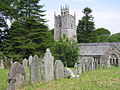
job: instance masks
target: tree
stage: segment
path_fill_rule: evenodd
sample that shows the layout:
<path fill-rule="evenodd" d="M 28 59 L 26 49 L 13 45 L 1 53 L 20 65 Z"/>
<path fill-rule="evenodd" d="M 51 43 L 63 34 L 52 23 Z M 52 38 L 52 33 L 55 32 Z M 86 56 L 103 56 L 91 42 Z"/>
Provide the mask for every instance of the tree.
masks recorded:
<path fill-rule="evenodd" d="M 5 18 L 1 12 L 0 14 L 0 48 L 1 46 L 2 48 L 2 44 L 5 39 L 5 36 L 8 29 L 8 26 L 6 22 Z M 1 48 L 0 49 L 1 51 Z"/>
<path fill-rule="evenodd" d="M 68 39 L 64 34 L 63 37 L 62 37 L 57 41 L 55 41 L 53 46 L 51 48 L 52 53 L 54 56 L 56 60 L 61 60 L 64 64 L 66 66 L 74 66 L 74 65 L 78 59 L 78 49 L 77 45 L 75 41 L 71 39 Z"/>
<path fill-rule="evenodd" d="M 0 51 L 4 52 L 2 48 L 3 48 L 4 42 L 6 40 L 6 36 L 8 33 L 9 28 L 8 27 L 7 20 L 9 20 L 7 19 L 12 20 L 13 14 L 12 16 L 13 10 L 13 6 L 12 8 L 13 3 L 17 0 L 0 0 Z"/>
<path fill-rule="evenodd" d="M 48 37 L 51 37 L 50 33 L 49 33 L 47 25 L 45 25 L 46 20 L 44 19 L 43 18 L 45 10 L 41 10 L 43 7 L 43 5 L 39 5 L 39 0 L 18 0 L 13 4 L 15 13 L 14 14 L 14 22 L 11 27 L 8 33 L 7 39 L 5 43 L 6 43 L 5 50 L 6 52 L 4 53 L 8 54 L 9 57 L 16 58 L 20 57 L 18 58 L 29 57 L 27 56 L 35 54 L 39 55 L 42 55 L 45 51 L 47 47 L 50 47 L 50 38 Z"/>
<path fill-rule="evenodd" d="M 95 30 L 95 32 L 97 35 L 97 42 L 107 42 L 107 40 L 111 34 L 112 33 L 108 30 L 104 28 L 99 28 Z"/>
<path fill-rule="evenodd" d="M 117 34 L 113 34 L 108 38 L 108 42 L 120 42 L 120 33 L 115 33 Z"/>
<path fill-rule="evenodd" d="M 84 9 L 83 10 L 84 15 L 81 20 L 80 19 L 77 27 L 77 37 L 78 43 L 82 43 L 95 42 L 96 40 L 96 35 L 94 31 L 95 31 L 95 25 L 93 20 L 93 16 L 91 15 L 92 11 L 90 8 L 87 7 Z"/>

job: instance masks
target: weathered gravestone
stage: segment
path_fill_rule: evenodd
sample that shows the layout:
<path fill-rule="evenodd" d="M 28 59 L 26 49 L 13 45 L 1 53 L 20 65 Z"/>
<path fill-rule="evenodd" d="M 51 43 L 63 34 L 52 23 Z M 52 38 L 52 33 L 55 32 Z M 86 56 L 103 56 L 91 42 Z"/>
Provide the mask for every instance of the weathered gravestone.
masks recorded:
<path fill-rule="evenodd" d="M 77 66 L 77 73 L 80 74 L 82 73 L 82 66 L 83 65 L 79 64 Z"/>
<path fill-rule="evenodd" d="M 33 59 L 34 58 L 30 55 L 28 59 L 29 63 L 29 67 L 31 64 Z"/>
<path fill-rule="evenodd" d="M 30 66 L 30 80 L 32 83 L 39 82 L 43 80 L 43 74 L 44 70 L 43 72 L 43 67 L 41 59 L 40 60 L 36 54 L 33 58 L 33 59 Z"/>
<path fill-rule="evenodd" d="M 64 77 L 67 78 L 75 78 L 76 77 L 73 71 L 69 68 L 65 68 L 64 71 Z"/>
<path fill-rule="evenodd" d="M 25 58 L 22 63 L 24 68 L 27 68 L 28 64 L 28 60 Z"/>
<path fill-rule="evenodd" d="M 44 80 L 46 81 L 50 81 L 54 79 L 54 71 L 53 62 L 54 58 L 51 53 L 49 48 L 48 50 L 47 48 L 45 55 L 43 59 L 44 67 L 44 71 L 45 69 L 44 74 Z"/>
<path fill-rule="evenodd" d="M 74 72 L 76 76 L 78 73 L 78 66 L 76 62 L 74 66 L 75 70 Z"/>
<path fill-rule="evenodd" d="M 4 63 L 2 58 L 0 61 L 0 69 L 4 69 Z"/>
<path fill-rule="evenodd" d="M 17 87 L 19 87 L 24 84 L 26 80 L 24 67 L 18 62 L 14 62 L 13 65 L 12 65 L 8 75 L 8 79 L 9 85 L 7 89 L 8 90 L 13 90 Z"/>
<path fill-rule="evenodd" d="M 57 79 L 64 78 L 64 66 L 61 60 L 56 60 L 54 66 L 54 75 L 55 79 Z"/>
<path fill-rule="evenodd" d="M 13 62 L 12 58 L 10 61 L 10 65 L 12 66 Z"/>

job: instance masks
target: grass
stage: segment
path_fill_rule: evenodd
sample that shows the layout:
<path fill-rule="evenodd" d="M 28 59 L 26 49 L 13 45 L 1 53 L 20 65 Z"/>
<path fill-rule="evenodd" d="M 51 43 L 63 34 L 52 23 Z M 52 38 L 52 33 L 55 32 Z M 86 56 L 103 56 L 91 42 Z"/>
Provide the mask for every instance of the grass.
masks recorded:
<path fill-rule="evenodd" d="M 120 68 L 118 68 L 112 67 L 114 68 L 100 69 L 88 72 L 86 72 L 80 75 L 80 78 L 74 79 L 64 79 L 56 80 L 49 82 L 42 82 L 33 84 L 27 83 L 23 86 L 16 90 L 120 90 Z M 0 90 L 4 90 L 4 88 L 1 88 L 1 86 L 2 86 L 6 87 L 7 85 L 6 81 L 5 77 L 6 79 L 7 70 L 0 70 L 3 74 L 0 73 L 0 75 L 1 77 L 2 75 L 3 79 L 0 77 L 0 78 L 0 82 L 5 82 L 1 84 L 0 85 Z M 28 73 L 28 70 L 27 71 Z"/>
<path fill-rule="evenodd" d="M 7 69 L 3 69 L 5 70 L 0 70 L 0 90 L 6 90 L 6 88 L 8 85 L 7 81 L 8 71 Z"/>
<path fill-rule="evenodd" d="M 46 82 L 42 82 L 34 84 L 27 83 L 27 84 L 17 90 L 120 90 L 120 68 L 108 68 L 106 69 L 101 69 L 93 71 L 82 73 L 84 74 L 81 74 L 79 79 L 65 79 L 55 80 L 50 82 L 44 83 Z"/>

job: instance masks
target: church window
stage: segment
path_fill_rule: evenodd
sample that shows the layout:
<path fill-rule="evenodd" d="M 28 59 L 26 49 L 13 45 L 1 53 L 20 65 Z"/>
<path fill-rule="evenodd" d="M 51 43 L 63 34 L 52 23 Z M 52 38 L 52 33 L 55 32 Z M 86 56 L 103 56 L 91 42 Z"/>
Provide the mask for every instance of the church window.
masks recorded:
<path fill-rule="evenodd" d="M 111 54 L 110 59 L 110 64 L 113 65 L 118 65 L 118 59 L 117 55 L 113 54 Z"/>

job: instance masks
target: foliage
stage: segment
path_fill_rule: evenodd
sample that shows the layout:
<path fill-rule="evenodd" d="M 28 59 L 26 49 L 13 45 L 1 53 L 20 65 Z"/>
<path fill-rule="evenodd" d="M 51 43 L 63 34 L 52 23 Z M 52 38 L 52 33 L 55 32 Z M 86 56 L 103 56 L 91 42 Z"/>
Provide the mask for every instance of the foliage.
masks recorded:
<path fill-rule="evenodd" d="M 52 50 L 53 56 L 54 56 L 56 60 L 63 60 L 61 61 L 65 64 L 63 65 L 69 66 L 73 66 L 78 59 L 78 49 L 77 45 L 75 41 L 71 39 L 68 39 L 64 34 L 63 37 L 62 37 L 57 41 L 55 41 L 53 47 L 51 48 Z"/>
<path fill-rule="evenodd" d="M 112 33 L 108 30 L 104 28 L 99 28 L 95 30 L 95 32 L 97 35 L 97 42 L 107 42 L 107 40 L 111 34 Z"/>
<path fill-rule="evenodd" d="M 0 50 L 0 59 L 3 59 L 3 54 Z"/>
<path fill-rule="evenodd" d="M 117 34 L 113 34 L 108 38 L 108 42 L 120 42 L 120 33 L 115 33 Z"/>
<path fill-rule="evenodd" d="M 43 18 L 45 10 L 42 10 L 43 6 L 44 5 L 39 5 L 39 0 L 19 0 L 15 2 L 14 1 L 13 7 L 14 5 L 14 11 L 17 13 L 14 13 L 14 22 L 11 27 L 8 33 L 6 41 L 4 43 L 4 53 L 9 57 L 13 58 L 17 60 L 24 57 L 28 57 L 30 55 L 35 55 L 33 54 L 42 55 L 44 53 L 47 47 L 50 47 L 51 39 L 51 34 L 48 29 L 47 25 L 45 24 L 46 20 L 44 19 Z"/>
<path fill-rule="evenodd" d="M 77 37 L 78 43 L 84 43 L 87 42 L 85 43 L 91 42 L 95 42 L 96 40 L 96 33 L 94 32 L 95 30 L 95 25 L 93 20 L 93 16 L 91 15 L 92 11 L 89 7 L 87 7 L 83 9 L 83 11 L 84 15 L 81 20 L 79 20 L 77 28 Z"/>

